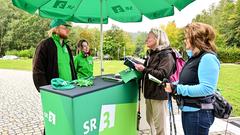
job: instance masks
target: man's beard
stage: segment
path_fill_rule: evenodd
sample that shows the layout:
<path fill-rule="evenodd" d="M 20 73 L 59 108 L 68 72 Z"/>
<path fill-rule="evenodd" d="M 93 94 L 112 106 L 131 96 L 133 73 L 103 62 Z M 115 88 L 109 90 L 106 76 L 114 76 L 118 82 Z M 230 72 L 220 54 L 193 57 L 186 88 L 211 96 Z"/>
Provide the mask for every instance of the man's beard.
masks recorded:
<path fill-rule="evenodd" d="M 66 39 L 68 38 L 68 36 L 60 33 L 59 35 L 61 37 L 59 38 Z"/>

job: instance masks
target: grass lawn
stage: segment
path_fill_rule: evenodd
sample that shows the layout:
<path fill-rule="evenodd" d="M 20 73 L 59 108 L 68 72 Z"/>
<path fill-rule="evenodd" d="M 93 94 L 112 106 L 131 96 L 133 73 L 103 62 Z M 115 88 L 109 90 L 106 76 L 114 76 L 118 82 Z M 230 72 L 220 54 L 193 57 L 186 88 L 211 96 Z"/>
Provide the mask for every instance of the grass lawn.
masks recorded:
<path fill-rule="evenodd" d="M 25 60 L 0 60 L 0 69 L 9 69 L 26 70 L 32 70 L 32 59 L 27 59 Z M 123 61 L 116 61 L 112 60 L 114 61 L 104 61 L 104 65 L 103 63 L 104 69 L 104 74 L 112 74 L 117 73 L 127 68 L 124 64 L 123 66 Z M 98 60 L 94 61 L 94 75 L 100 75 L 100 62 L 101 61 Z"/>
<path fill-rule="evenodd" d="M 235 116 L 240 116 L 240 65 L 230 64 L 222 64 L 221 67 L 220 75 L 218 85 L 218 87 L 221 91 L 225 98 L 232 104 L 234 109 L 232 115 Z M 32 68 L 32 60 L 27 59 L 29 60 L 0 60 L 0 68 L 9 69 L 27 70 L 31 70 Z M 112 74 L 120 72 L 122 70 L 127 68 L 127 67 L 123 65 L 123 61 L 104 61 L 104 74 Z M 100 60 L 99 62 L 98 60 L 94 62 L 94 75 L 100 75 Z"/>
<path fill-rule="evenodd" d="M 222 64 L 221 67 L 219 80 L 218 84 L 218 88 L 220 89 L 222 94 L 233 106 L 233 116 L 240 116 L 240 65 L 226 64 Z"/>
<path fill-rule="evenodd" d="M 0 68 L 5 69 L 10 69 L 25 70 L 32 70 L 32 59 L 27 59 L 21 60 L 23 59 L 15 60 L 1 60 L 0 58 Z"/>

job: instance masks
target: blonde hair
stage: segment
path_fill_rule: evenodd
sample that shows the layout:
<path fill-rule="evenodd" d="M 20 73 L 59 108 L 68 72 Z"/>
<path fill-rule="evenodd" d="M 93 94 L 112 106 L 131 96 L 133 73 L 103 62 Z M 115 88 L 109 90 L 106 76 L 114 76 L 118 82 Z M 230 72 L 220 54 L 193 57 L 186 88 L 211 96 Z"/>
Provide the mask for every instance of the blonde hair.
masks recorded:
<path fill-rule="evenodd" d="M 214 29 L 210 25 L 202 23 L 196 22 L 189 24 L 185 27 L 185 38 L 188 39 L 192 47 L 194 48 L 196 47 L 201 51 L 212 52 L 210 51 L 216 52 L 216 47 L 214 42 L 215 38 L 215 34 Z"/>
<path fill-rule="evenodd" d="M 52 37 L 53 34 L 57 34 L 59 30 L 58 31 L 58 27 L 53 27 L 55 28 L 52 28 L 47 32 L 49 37 Z"/>

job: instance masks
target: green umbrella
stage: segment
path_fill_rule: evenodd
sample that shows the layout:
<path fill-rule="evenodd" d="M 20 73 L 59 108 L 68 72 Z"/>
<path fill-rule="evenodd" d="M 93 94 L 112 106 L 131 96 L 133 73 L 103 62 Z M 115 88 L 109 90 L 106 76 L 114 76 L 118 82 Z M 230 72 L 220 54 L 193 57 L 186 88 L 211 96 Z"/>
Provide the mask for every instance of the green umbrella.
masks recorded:
<path fill-rule="evenodd" d="M 39 14 L 41 17 L 50 18 L 54 18 L 63 19 L 67 21 L 70 21 L 78 23 L 100 23 L 101 25 L 100 29 L 101 33 L 100 37 L 101 57 L 101 76 L 102 74 L 103 67 L 102 64 L 102 47 L 103 41 L 102 24 L 108 23 L 108 18 L 121 22 L 142 22 L 142 15 L 150 19 L 155 19 L 174 15 L 174 6 L 179 10 L 181 10 L 189 4 L 195 0 L 12 0 L 13 5 L 28 12 L 32 14 L 35 13 Z"/>
<path fill-rule="evenodd" d="M 181 10 L 195 0 L 12 0 L 13 5 L 30 13 L 34 13 L 37 11 L 40 16 L 48 18 L 59 18 L 70 21 L 74 22 L 89 23 L 100 23 L 101 17 L 100 10 L 102 6 L 102 11 L 103 23 L 107 23 L 109 18 L 121 22 L 138 22 L 142 21 L 142 15 L 143 15 L 150 19 L 154 19 L 168 16 L 172 16 L 174 13 L 174 6 L 179 10 Z"/>

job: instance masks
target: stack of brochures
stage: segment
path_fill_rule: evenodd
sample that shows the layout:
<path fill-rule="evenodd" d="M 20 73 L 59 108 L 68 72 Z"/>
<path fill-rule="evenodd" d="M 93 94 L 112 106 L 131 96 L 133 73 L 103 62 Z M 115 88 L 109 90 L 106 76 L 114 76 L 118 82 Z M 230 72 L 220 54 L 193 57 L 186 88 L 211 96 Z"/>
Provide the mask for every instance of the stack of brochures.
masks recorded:
<path fill-rule="evenodd" d="M 105 75 L 107 76 L 102 76 L 101 78 L 106 81 L 120 82 L 122 81 L 122 79 L 114 77 L 115 76 Z"/>

